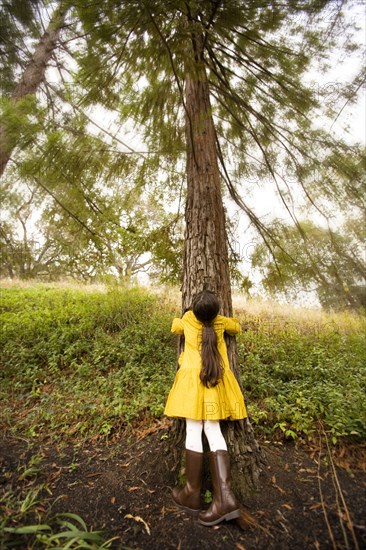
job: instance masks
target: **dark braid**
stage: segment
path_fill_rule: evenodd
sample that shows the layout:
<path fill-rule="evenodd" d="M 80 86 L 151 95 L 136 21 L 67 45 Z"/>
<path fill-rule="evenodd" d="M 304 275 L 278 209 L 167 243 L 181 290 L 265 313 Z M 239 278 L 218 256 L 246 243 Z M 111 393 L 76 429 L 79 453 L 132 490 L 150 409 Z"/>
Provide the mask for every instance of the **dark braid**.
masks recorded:
<path fill-rule="evenodd" d="M 219 303 L 214 293 L 206 290 L 201 292 L 194 297 L 192 306 L 193 312 L 197 319 L 204 324 L 202 335 L 202 346 L 201 350 L 202 364 L 200 378 L 203 384 L 207 387 L 213 387 L 217 385 L 222 375 L 223 370 L 222 359 L 217 346 L 217 336 L 212 325 L 213 321 L 217 315 L 219 310 Z"/>

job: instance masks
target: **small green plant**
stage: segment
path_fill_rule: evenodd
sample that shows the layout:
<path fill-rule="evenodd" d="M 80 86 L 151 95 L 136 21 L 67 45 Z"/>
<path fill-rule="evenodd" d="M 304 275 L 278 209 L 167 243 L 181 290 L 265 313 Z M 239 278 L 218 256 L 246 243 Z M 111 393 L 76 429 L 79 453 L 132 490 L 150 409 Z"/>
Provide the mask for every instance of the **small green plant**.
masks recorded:
<path fill-rule="evenodd" d="M 46 550 L 54 548 L 63 549 L 86 549 L 93 550 L 110 548 L 115 538 L 106 539 L 101 531 L 89 531 L 82 517 L 71 513 L 66 513 L 51 515 L 52 506 L 50 499 L 45 500 L 44 493 L 47 487 L 42 484 L 28 490 L 23 489 L 20 494 L 10 491 L 3 495 L 0 509 L 2 518 L 0 522 L 0 530 L 1 550 L 7 550 L 14 547 L 32 549 L 44 548 Z"/>
<path fill-rule="evenodd" d="M 19 467 L 16 473 L 16 484 L 14 488 L 10 488 L 1 495 L 0 506 L 0 550 L 6 550 L 14 548 L 26 548 L 30 550 L 43 549 L 86 549 L 93 550 L 110 548 L 114 538 L 107 539 L 102 532 L 89 530 L 81 517 L 72 513 L 52 514 L 52 508 L 56 501 L 52 499 L 52 493 L 46 483 L 37 483 L 43 456 L 33 455 L 26 464 Z"/>
<path fill-rule="evenodd" d="M 32 478 L 36 478 L 40 472 L 43 459 L 44 458 L 38 455 L 33 455 L 30 459 L 28 464 L 20 467 L 20 473 L 18 477 L 19 481 L 26 479 Z"/>
<path fill-rule="evenodd" d="M 205 504 L 210 504 L 212 502 L 213 498 L 212 492 L 210 490 L 206 490 L 203 496 L 203 500 Z"/>
<path fill-rule="evenodd" d="M 11 548 L 16 545 L 27 544 L 27 548 L 62 549 L 77 549 L 98 550 L 111 548 L 112 542 L 120 537 L 116 537 L 106 540 L 101 531 L 89 531 L 85 523 L 81 517 L 76 514 L 70 513 L 64 513 L 56 515 L 49 520 L 49 524 L 40 524 L 26 525 L 19 527 L 7 527 L 3 528 L 3 532 L 4 548 Z"/>

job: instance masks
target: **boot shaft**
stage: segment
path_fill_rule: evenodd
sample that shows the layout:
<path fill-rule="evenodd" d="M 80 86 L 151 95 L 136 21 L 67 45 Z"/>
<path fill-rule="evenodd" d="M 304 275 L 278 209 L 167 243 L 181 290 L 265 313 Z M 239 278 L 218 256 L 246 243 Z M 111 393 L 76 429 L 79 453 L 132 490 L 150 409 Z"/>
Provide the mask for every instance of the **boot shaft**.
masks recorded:
<path fill-rule="evenodd" d="M 175 503 L 178 507 L 183 509 L 188 513 L 192 515 L 197 515 L 202 508 L 201 493 L 202 474 L 203 462 L 203 453 L 192 451 L 186 449 L 185 458 L 185 470 L 186 482 L 185 486 L 181 489 L 177 487 L 173 489 L 172 495 Z"/>
<path fill-rule="evenodd" d="M 199 522 L 204 525 L 210 526 L 219 523 L 224 520 L 230 520 L 239 517 L 240 513 L 239 506 L 231 489 L 230 476 L 230 460 L 228 452 L 225 450 L 218 451 L 209 453 L 209 460 L 213 486 L 213 500 L 208 510 L 199 514 Z"/>
<path fill-rule="evenodd" d="M 224 509 L 236 507 L 237 503 L 231 488 L 231 476 L 230 459 L 228 451 L 224 450 L 217 450 L 219 451 L 209 453 L 209 459 L 214 495 L 214 499 L 219 507 Z"/>
<path fill-rule="evenodd" d="M 186 484 L 191 490 L 196 491 L 200 491 L 202 482 L 203 457 L 203 453 L 193 451 L 186 449 L 185 454 L 185 470 Z"/>

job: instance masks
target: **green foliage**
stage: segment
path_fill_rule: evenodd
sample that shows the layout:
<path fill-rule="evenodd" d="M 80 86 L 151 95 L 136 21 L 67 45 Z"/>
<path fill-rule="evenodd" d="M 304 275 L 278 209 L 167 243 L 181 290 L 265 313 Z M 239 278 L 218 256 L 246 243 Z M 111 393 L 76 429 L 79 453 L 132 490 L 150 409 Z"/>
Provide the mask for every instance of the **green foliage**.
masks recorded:
<path fill-rule="evenodd" d="M 1 411 L 11 431 L 22 431 L 35 438 L 45 433 L 56 438 L 72 435 L 85 437 L 97 434 L 106 436 L 116 431 L 146 409 L 153 416 L 160 416 L 163 411 L 167 389 L 172 380 L 175 361 L 175 345 L 170 333 L 170 311 L 160 310 L 156 299 L 136 289 L 125 291 L 112 289 L 107 293 L 98 292 L 58 291 L 47 287 L 42 289 L 4 290 L 2 300 L 3 330 L 1 336 L 2 352 L 2 398 L 9 403 Z M 18 409 L 16 420 L 12 419 L 12 411 Z M 71 405 L 65 408 L 65 401 Z"/>
<path fill-rule="evenodd" d="M 0 66 L 1 74 L 0 87 L 2 95 L 10 95 L 14 88 L 17 82 L 19 67 L 24 66 L 24 63 L 29 60 L 30 42 L 39 39 L 40 29 L 35 16 L 40 3 L 38 0 L 13 0 L 3 2 L 1 8 L 1 47 Z M 27 48 L 24 47 L 24 41 L 25 37 L 28 41 Z"/>
<path fill-rule="evenodd" d="M 288 438 L 296 439 L 300 435 L 310 436 L 316 428 L 317 420 L 324 420 L 335 443 L 338 437 L 348 437 L 360 440 L 366 438 L 366 377 L 365 373 L 366 351 L 365 332 L 366 324 L 364 319 L 358 318 L 355 328 L 352 315 L 340 314 L 331 320 L 324 315 L 322 322 L 306 323 L 279 317 L 256 319 L 247 317 L 248 329 L 239 339 L 239 357 L 244 388 L 253 420 L 259 430 L 268 435 L 274 432 L 281 432 Z"/>
<path fill-rule="evenodd" d="M 0 504 L 0 531 L 1 549 L 6 550 L 14 547 L 32 549 L 83 549 L 94 550 L 111 548 L 114 539 L 106 539 L 102 532 L 89 530 L 81 517 L 73 513 L 67 513 L 52 514 L 52 507 L 55 502 L 52 498 L 52 492 L 46 484 L 40 484 L 38 478 L 41 468 L 42 456 L 35 455 L 30 458 L 28 463 L 18 467 L 14 474 L 17 480 L 16 489 L 4 488 Z"/>
<path fill-rule="evenodd" d="M 129 289 L 110 288 L 107 292 L 53 288 L 39 285 L 25 289 L 3 289 L 1 305 L 2 331 L 1 335 L 2 357 L 0 398 L 2 403 L 0 423 L 3 430 L 30 438 L 77 439 L 117 437 L 120 430 L 143 415 L 158 418 L 162 416 L 167 395 L 174 379 L 176 359 L 176 341 L 170 332 L 171 318 L 177 314 L 177 308 L 161 294 L 157 296 L 137 288 Z M 364 366 L 366 361 L 365 319 L 348 313 L 328 315 L 320 312 L 310 320 L 294 314 L 266 312 L 264 306 L 258 315 L 246 313 L 242 320 L 247 329 L 238 339 L 239 361 L 247 405 L 257 431 L 267 437 L 274 435 L 294 439 L 300 436 L 311 437 L 319 421 L 323 422 L 333 442 L 341 438 L 364 440 L 366 436 L 366 379 Z M 26 475 L 37 471 L 39 463 L 32 463 Z"/>
<path fill-rule="evenodd" d="M 45 111 L 41 106 L 37 105 L 36 99 L 34 95 L 28 95 L 15 103 L 8 99 L 3 97 L 0 102 L 0 126 L 6 126 L 6 145 L 10 150 L 17 145 L 24 149 L 31 146 L 34 142 L 37 135 L 41 132 L 44 121 Z"/>
<path fill-rule="evenodd" d="M 212 492 L 210 490 L 206 490 L 203 496 L 203 501 L 204 499 L 205 504 L 210 504 L 212 502 L 213 498 Z"/>
<path fill-rule="evenodd" d="M 271 256 L 263 243 L 257 246 L 252 257 L 252 265 L 259 268 L 263 276 L 262 283 L 265 289 L 271 294 L 281 294 L 294 299 L 300 288 L 306 291 L 315 291 L 322 306 L 327 309 L 341 310 L 347 307 L 357 310 L 366 306 L 366 288 L 365 283 L 366 267 L 364 255 L 364 234 L 363 213 L 358 218 L 356 210 L 353 214 L 353 219 L 344 224 L 337 232 L 317 226 L 311 221 L 303 221 L 296 226 L 288 226 L 275 222 L 272 226 L 273 233 L 276 237 L 276 242 L 273 246 Z"/>
<path fill-rule="evenodd" d="M 341 112 L 355 100 L 364 80 L 362 71 L 329 98 L 326 84 L 310 82 L 306 72 L 319 65 L 319 75 L 333 52 L 358 52 L 351 35 L 355 33 L 356 3 L 350 0 L 344 4 L 330 0 L 274 3 L 253 0 L 246 4 L 238 0 L 189 2 L 152 0 L 148 2 L 111 0 L 103 8 L 86 2 L 49 3 L 40 11 L 38 0 L 13 1 L 4 3 L 4 54 L 0 64 L 4 74 L 3 123 L 9 148 L 17 146 L 6 183 L 13 188 L 15 180 L 31 186 L 37 186 L 46 198 L 37 241 L 48 244 L 36 257 L 29 248 L 30 277 L 57 278 L 61 273 L 86 278 L 117 271 L 121 277 L 142 266 L 138 258 L 148 250 L 161 281 L 177 281 L 182 268 L 177 253 L 182 247 L 182 231 L 174 234 L 174 223 L 167 213 L 181 209 L 185 183 L 186 115 L 185 80 L 188 74 L 198 74 L 204 65 L 208 79 L 211 110 L 217 137 L 216 157 L 221 163 L 228 193 L 243 210 L 268 247 L 274 248 L 276 235 L 242 197 L 248 197 L 249 181 L 277 187 L 278 195 L 292 213 L 301 185 L 308 203 L 323 208 L 317 197 L 337 204 L 338 210 L 358 199 L 361 176 L 360 151 L 320 129 L 316 121 L 323 117 L 323 127 L 332 126 Z M 57 7 L 67 7 L 60 41 L 52 54 L 57 71 L 48 72 L 36 94 L 15 104 L 8 99 L 40 39 L 48 20 L 56 15 Z M 24 277 L 19 266 L 11 264 L 11 255 L 21 256 L 8 224 L 2 237 L 7 275 Z M 121 214 L 128 212 L 123 190 L 133 186 L 135 203 L 142 208 L 132 209 L 134 232 Z M 142 187 L 156 197 L 155 209 L 144 209 Z M 231 270 L 239 285 L 248 290 L 250 283 L 235 269 Z M 39 205 L 31 203 L 32 214 L 39 212 Z M 18 227 L 19 215 L 10 218 Z M 156 204 L 165 204 L 159 212 Z"/>

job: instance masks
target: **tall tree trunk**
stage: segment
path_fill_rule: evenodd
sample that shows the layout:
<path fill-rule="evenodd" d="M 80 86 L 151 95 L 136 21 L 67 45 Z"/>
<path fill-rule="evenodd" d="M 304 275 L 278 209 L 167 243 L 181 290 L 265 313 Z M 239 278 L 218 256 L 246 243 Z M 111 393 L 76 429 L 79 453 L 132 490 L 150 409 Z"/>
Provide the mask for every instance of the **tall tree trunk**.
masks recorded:
<path fill-rule="evenodd" d="M 229 269 L 227 237 L 216 142 L 214 125 L 211 110 L 208 79 L 203 65 L 198 58 L 195 71 L 190 70 L 186 77 L 185 102 L 186 116 L 187 166 L 187 198 L 185 214 L 186 227 L 185 234 L 184 269 L 182 291 L 182 300 L 183 312 L 190 304 L 194 294 L 203 289 L 214 290 L 220 301 L 222 314 L 232 316 L 232 302 Z M 232 422 L 221 422 L 232 460 L 232 475 L 233 487 L 239 498 L 243 498 L 256 488 L 261 467 L 262 452 L 255 439 L 249 420 Z M 227 337 L 227 341 L 230 365 L 241 387 L 239 370 L 237 360 L 236 339 Z M 193 48 L 195 55 L 199 57 L 199 37 Z"/>
<path fill-rule="evenodd" d="M 221 300 L 221 307 L 224 314 L 231 315 L 231 293 L 229 273 L 227 241 L 224 212 L 221 189 L 221 180 L 218 168 L 214 126 L 212 121 L 207 79 L 204 70 L 199 76 L 186 76 L 186 89 L 185 93 L 186 105 L 187 175 L 187 195 L 185 215 L 186 228 L 185 233 L 184 265 L 182 295 L 183 307 L 190 306 L 194 293 L 203 289 L 209 289 L 217 293 Z"/>
<path fill-rule="evenodd" d="M 66 10 L 62 9 L 57 9 L 54 13 L 50 22 L 38 45 L 37 46 L 31 59 L 25 68 L 22 76 L 11 97 L 11 101 L 15 104 L 20 100 L 25 97 L 36 92 L 44 78 L 46 67 L 57 44 L 62 26 L 65 20 Z M 13 136 L 9 136 L 9 130 L 6 125 L 0 125 L 0 177 L 1 177 L 11 156 L 11 154 L 16 145 L 16 141 Z"/>

